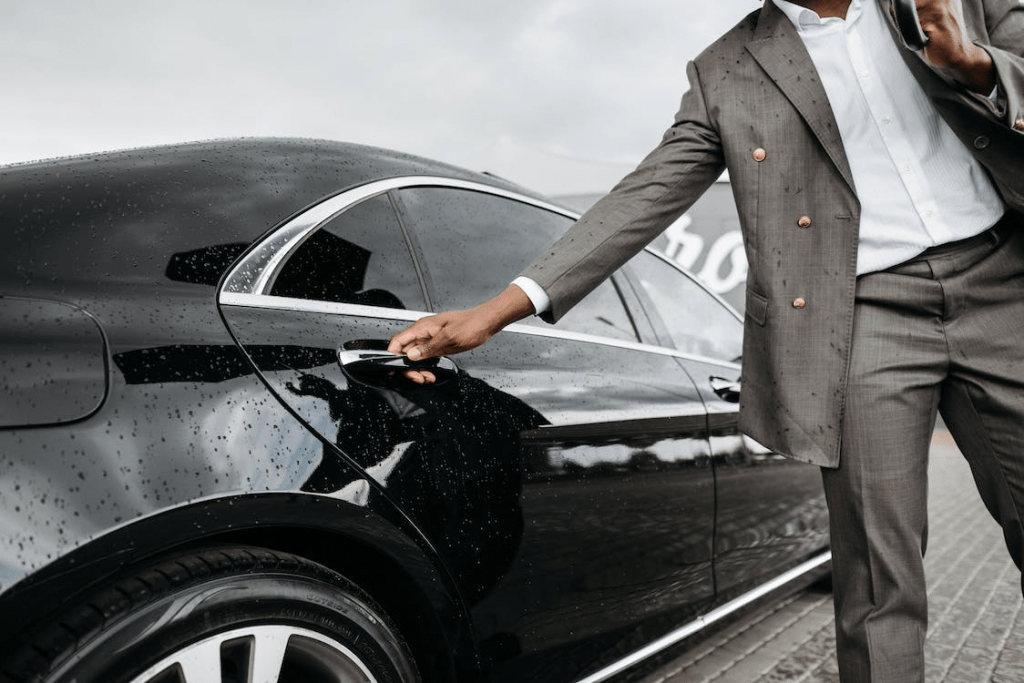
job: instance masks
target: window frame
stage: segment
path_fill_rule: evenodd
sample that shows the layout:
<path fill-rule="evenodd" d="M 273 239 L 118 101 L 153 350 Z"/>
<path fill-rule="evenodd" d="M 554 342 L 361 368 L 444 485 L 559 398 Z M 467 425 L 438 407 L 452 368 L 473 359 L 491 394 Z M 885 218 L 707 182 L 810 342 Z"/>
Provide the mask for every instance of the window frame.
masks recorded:
<path fill-rule="evenodd" d="M 370 198 L 396 190 L 418 187 L 450 188 L 481 192 L 521 202 L 574 219 L 578 217 L 574 212 L 544 201 L 482 183 L 434 176 L 401 176 L 371 182 L 333 195 L 293 217 L 259 241 L 247 251 L 226 276 L 221 289 L 221 293 L 267 295 L 284 263 L 312 233 L 352 206 Z"/>
<path fill-rule="evenodd" d="M 428 249 L 424 242 L 429 240 L 432 230 L 423 228 L 431 226 L 421 224 L 424 217 L 416 212 L 416 207 L 402 191 L 406 190 L 437 189 L 466 191 L 462 188 L 417 186 L 401 188 L 393 192 L 393 203 L 413 250 L 414 258 L 418 261 L 429 300 L 435 309 L 439 306 L 444 310 L 475 305 L 474 300 L 440 302 L 442 289 L 449 289 L 440 287 L 435 272 L 443 273 L 445 269 L 436 257 L 436 248 Z M 623 341 L 639 342 L 653 338 L 653 330 L 644 318 L 637 299 L 631 296 L 632 287 L 616 272 L 601 285 L 607 285 L 607 293 L 617 298 L 630 333 L 628 340 L 624 336 L 608 335 L 612 339 Z M 580 216 L 564 209 L 554 211 L 533 201 L 524 201 L 523 198 L 473 190 L 475 194 L 484 195 L 491 199 L 521 204 L 539 211 L 547 211 L 566 220 L 565 228 L 547 240 L 540 240 L 539 245 L 531 260 L 548 248 Z M 500 288 L 508 284 L 520 271 L 515 271 L 502 283 L 494 283 Z M 578 332 L 564 326 L 559 328 L 561 321 L 554 328 L 570 332 Z M 605 335 L 577 331 L 581 334 Z M 487 291 L 478 294 L 485 297 Z M 488 235 L 481 235 L 484 240 Z"/>
<path fill-rule="evenodd" d="M 453 188 L 481 192 L 516 201 L 553 212 L 574 220 L 579 218 L 580 213 L 535 197 L 481 182 L 430 175 L 409 175 L 376 180 L 340 191 L 292 216 L 252 245 L 232 266 L 218 288 L 217 305 L 299 311 L 336 315 L 350 315 L 389 320 L 414 321 L 431 314 L 431 303 L 427 294 L 428 311 L 420 311 L 273 296 L 269 293 L 276 275 L 286 260 L 312 233 L 354 204 L 394 190 L 417 187 Z M 655 334 L 651 307 L 629 271 L 625 268 L 612 276 L 621 298 L 639 332 L 641 341 L 637 342 L 562 330 L 552 327 L 515 323 L 505 328 L 505 332 L 588 342 L 740 368 L 738 364 L 678 351 Z M 702 285 L 686 271 L 651 249 L 645 250 L 666 261 L 730 310 L 742 323 L 742 319 L 729 304 Z M 425 284 L 414 248 L 412 254 L 420 281 Z"/>

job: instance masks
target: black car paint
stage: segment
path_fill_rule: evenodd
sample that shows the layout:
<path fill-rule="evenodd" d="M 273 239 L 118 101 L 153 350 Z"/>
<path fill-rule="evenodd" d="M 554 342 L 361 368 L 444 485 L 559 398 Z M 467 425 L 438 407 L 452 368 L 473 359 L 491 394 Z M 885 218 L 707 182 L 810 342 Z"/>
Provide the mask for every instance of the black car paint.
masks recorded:
<path fill-rule="evenodd" d="M 0 572 L 0 642 L 10 643 L 78 593 L 170 548 L 244 542 L 292 552 L 334 567 L 374 595 L 413 642 L 426 677 L 471 680 L 486 672 L 494 680 L 573 680 L 629 653 L 660 634 L 810 556 L 827 542 L 816 471 L 751 447 L 735 429 L 735 404 L 720 400 L 707 385 L 710 375 L 738 374 L 733 366 L 514 330 L 456 359 L 459 374 L 438 387 L 374 386 L 346 373 L 337 362 L 338 349 L 353 340 L 387 339 L 409 320 L 216 305 L 217 284 L 237 257 L 278 225 L 327 197 L 381 178 L 438 174 L 533 196 L 501 180 L 382 150 L 319 141 L 255 140 L 177 146 L 7 167 L 0 182 L 0 222 L 9 246 L 0 253 L 0 296 L 6 311 L 29 299 L 89 316 L 105 339 L 85 341 L 92 364 L 85 383 L 95 388 L 95 362 L 107 369 L 102 398 L 57 411 L 42 425 L 16 413 L 0 415 Z M 636 320 L 643 343 L 658 344 L 654 324 Z M 24 381 L 7 406 L 32 396 L 37 387 Z M 624 273 L 618 287 L 627 299 L 642 299 Z M 373 470 L 393 454 L 392 470 Z"/>

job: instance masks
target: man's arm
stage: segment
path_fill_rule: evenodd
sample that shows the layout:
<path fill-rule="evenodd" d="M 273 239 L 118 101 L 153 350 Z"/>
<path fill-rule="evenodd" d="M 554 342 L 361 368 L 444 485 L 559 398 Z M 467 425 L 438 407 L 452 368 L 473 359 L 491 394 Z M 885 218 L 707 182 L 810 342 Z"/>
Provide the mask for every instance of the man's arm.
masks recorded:
<path fill-rule="evenodd" d="M 514 283 L 492 299 L 469 310 L 447 312 L 421 319 L 392 338 L 388 351 L 407 355 L 412 360 L 457 353 L 480 346 L 508 324 L 539 312 L 552 323 L 660 233 L 681 214 L 720 176 L 725 167 L 720 141 L 709 120 L 695 65 L 687 66 L 692 88 L 685 94 L 674 123 L 664 135 L 660 145 L 575 224 L 550 250 L 522 273 L 551 297 L 547 311 L 536 311 L 529 296 Z M 427 372 L 410 371 L 407 375 L 414 381 L 430 382 Z"/>
<path fill-rule="evenodd" d="M 690 87 L 683 96 L 673 124 L 664 134 L 659 145 L 646 156 L 637 167 L 586 212 L 552 248 L 521 273 L 540 285 L 550 298 L 550 308 L 540 316 L 548 322 L 555 322 L 597 286 L 662 232 L 691 206 L 725 170 L 724 152 L 717 127 L 709 112 L 697 65 L 692 61 L 686 66 Z"/>
<path fill-rule="evenodd" d="M 393 337 L 387 349 L 394 353 L 407 355 L 410 360 L 417 360 L 466 351 L 481 345 L 506 326 L 535 313 L 533 305 L 523 290 L 513 284 L 493 298 L 471 309 L 445 312 L 423 318 Z M 409 376 L 414 381 L 423 381 L 423 377 Z"/>

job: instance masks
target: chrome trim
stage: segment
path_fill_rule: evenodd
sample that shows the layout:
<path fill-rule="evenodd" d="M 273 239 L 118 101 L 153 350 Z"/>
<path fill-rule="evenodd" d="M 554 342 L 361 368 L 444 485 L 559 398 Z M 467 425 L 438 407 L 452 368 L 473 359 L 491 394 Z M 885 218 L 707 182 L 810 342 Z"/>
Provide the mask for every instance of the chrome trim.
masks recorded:
<path fill-rule="evenodd" d="M 431 315 L 430 313 L 390 308 L 353 304 L 245 293 L 222 292 L 219 299 L 219 304 L 271 310 L 288 310 L 335 315 L 344 315 L 380 319 L 389 319 L 413 322 L 423 317 Z"/>
<path fill-rule="evenodd" d="M 598 683 L 614 676 L 679 642 L 788 583 L 832 560 L 831 551 L 826 552 L 804 563 L 749 592 L 704 615 L 655 641 L 617 662 L 602 669 L 597 672 L 577 681 L 576 683 Z"/>
<path fill-rule="evenodd" d="M 553 204 L 521 194 L 482 183 L 435 176 L 403 176 L 374 181 L 331 197 L 313 206 L 290 220 L 259 244 L 232 269 L 225 280 L 222 292 L 257 294 L 265 293 L 273 283 L 273 279 L 283 261 L 313 232 L 323 224 L 357 203 L 392 190 L 413 187 L 443 187 L 481 192 L 525 203 L 575 219 L 579 214 Z"/>
<path fill-rule="evenodd" d="M 392 190 L 414 187 L 444 187 L 481 192 L 524 203 L 574 219 L 579 218 L 580 213 L 525 195 L 482 183 L 438 176 L 400 176 L 367 183 L 324 200 L 291 219 L 261 242 L 230 271 L 218 296 L 218 303 L 264 309 L 291 310 L 398 320 L 413 322 L 431 313 L 272 296 L 266 293 L 282 261 L 319 227 L 355 204 Z M 687 353 L 664 347 L 603 337 L 513 323 L 504 329 L 509 332 L 593 343 L 718 365 L 725 368 L 740 370 L 740 365 L 730 361 Z M 735 310 L 678 264 L 652 249 L 646 250 L 674 267 L 714 297 L 742 321 Z"/>
<path fill-rule="evenodd" d="M 257 294 L 222 291 L 219 298 L 219 304 L 271 310 L 290 310 L 333 315 L 345 315 L 369 318 L 413 322 L 432 313 L 353 304 L 319 301 Z M 670 348 L 557 329 L 515 323 L 503 328 L 505 332 L 597 344 L 712 364 L 725 368 L 740 370 L 741 366 L 733 362 L 683 352 Z"/>

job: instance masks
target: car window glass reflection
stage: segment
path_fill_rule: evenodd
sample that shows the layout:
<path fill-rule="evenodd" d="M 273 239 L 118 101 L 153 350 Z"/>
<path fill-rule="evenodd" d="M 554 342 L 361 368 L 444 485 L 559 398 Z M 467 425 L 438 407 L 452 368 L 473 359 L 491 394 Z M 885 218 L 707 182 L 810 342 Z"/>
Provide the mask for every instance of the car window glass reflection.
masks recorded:
<path fill-rule="evenodd" d="M 676 349 L 687 353 L 730 361 L 738 361 L 742 352 L 742 323 L 729 309 L 694 281 L 670 264 L 647 252 L 642 252 L 629 262 L 638 280 L 654 305 L 659 316 Z"/>
<path fill-rule="evenodd" d="M 237 243 L 220 244 L 172 254 L 165 271 L 165 275 L 171 280 L 195 284 L 201 284 L 213 286 L 217 284 L 221 276 L 230 266 L 246 249 L 249 245 L 243 242 Z"/>
<path fill-rule="evenodd" d="M 577 304 L 556 324 L 556 328 L 637 342 L 638 338 L 631 319 L 624 306 L 616 288 L 611 280 L 606 280 Z M 547 325 L 538 318 L 532 317 L 521 322 L 529 324 Z"/>
<path fill-rule="evenodd" d="M 463 309 L 477 305 L 483 292 L 499 292 L 574 222 L 571 218 L 528 204 L 484 193 L 450 188 L 412 188 L 401 191 L 401 209 L 406 223 L 415 235 L 432 283 L 431 299 L 438 310 Z M 633 324 L 613 284 L 606 281 L 556 324 L 559 329 L 635 341 L 637 337 Z M 533 317 L 521 321 L 526 324 L 548 325 Z"/>
<path fill-rule="evenodd" d="M 348 209 L 309 236 L 285 263 L 275 277 L 270 293 L 277 296 L 384 307 L 426 310 L 426 305 L 407 244 L 390 202 L 384 194 L 362 202 Z"/>

